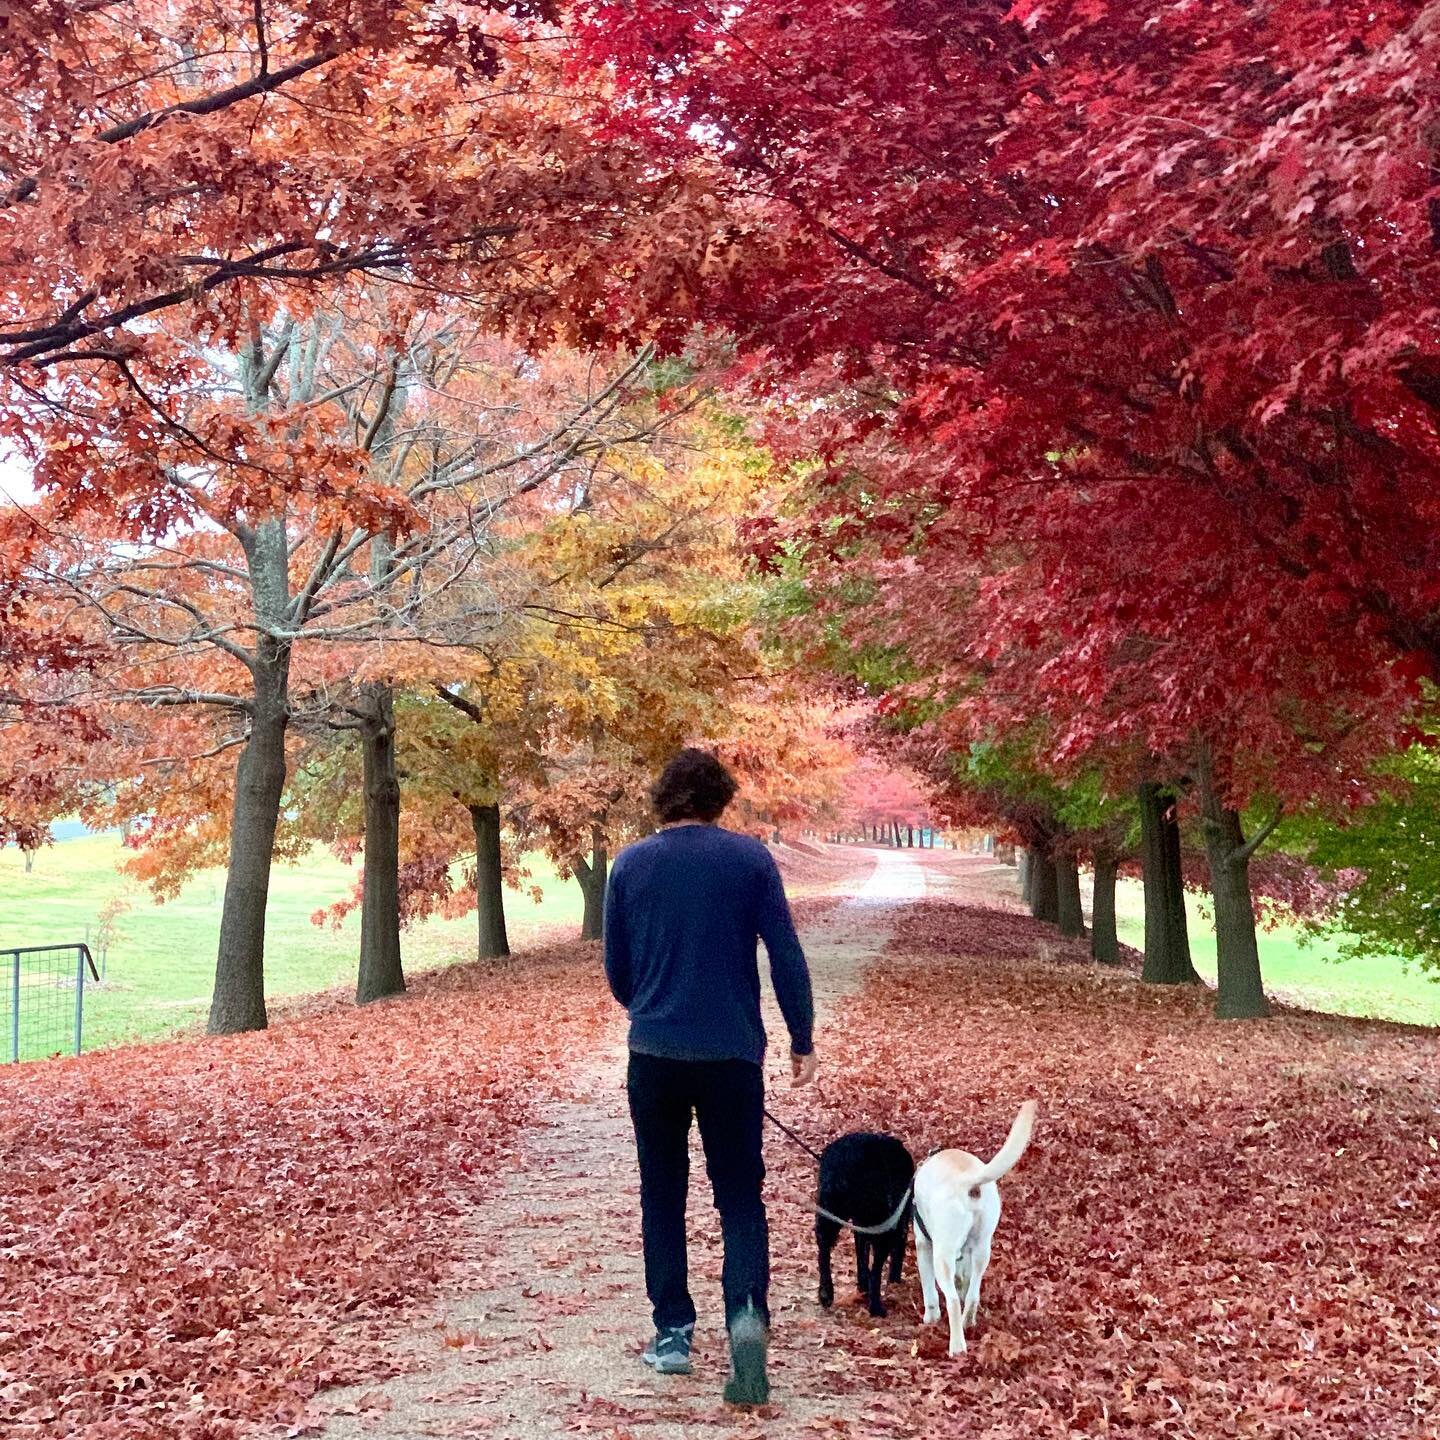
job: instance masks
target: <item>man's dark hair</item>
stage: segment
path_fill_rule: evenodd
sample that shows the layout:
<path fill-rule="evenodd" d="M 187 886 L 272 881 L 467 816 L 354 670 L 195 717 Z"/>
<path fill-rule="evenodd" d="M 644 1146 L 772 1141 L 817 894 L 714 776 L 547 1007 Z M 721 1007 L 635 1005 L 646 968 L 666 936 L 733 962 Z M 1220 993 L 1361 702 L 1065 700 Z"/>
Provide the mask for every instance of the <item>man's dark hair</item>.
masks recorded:
<path fill-rule="evenodd" d="M 685 820 L 712 822 L 719 818 L 737 791 L 737 783 L 727 768 L 711 752 L 688 746 L 676 754 L 668 763 L 651 791 L 651 802 L 658 817 L 664 824 Z"/>

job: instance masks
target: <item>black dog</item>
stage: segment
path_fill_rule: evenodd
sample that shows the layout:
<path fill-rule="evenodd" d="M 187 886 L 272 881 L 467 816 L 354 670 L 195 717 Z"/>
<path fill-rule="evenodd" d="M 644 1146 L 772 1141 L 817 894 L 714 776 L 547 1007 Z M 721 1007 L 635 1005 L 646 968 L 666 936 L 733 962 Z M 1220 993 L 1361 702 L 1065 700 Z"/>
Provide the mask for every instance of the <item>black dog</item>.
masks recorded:
<path fill-rule="evenodd" d="M 914 1161 L 904 1144 L 892 1135 L 856 1131 L 841 1137 L 826 1147 L 820 1157 L 817 1209 L 862 1227 L 890 1226 L 876 1235 L 855 1232 L 857 1291 L 867 1297 L 869 1313 L 878 1317 L 886 1314 L 880 1291 L 887 1259 L 891 1284 L 900 1281 L 913 1202 L 906 1202 L 913 1193 Z M 837 1221 L 817 1212 L 816 1228 L 819 1256 L 819 1302 L 828 1308 L 835 1298 L 830 1256 L 843 1228 Z"/>

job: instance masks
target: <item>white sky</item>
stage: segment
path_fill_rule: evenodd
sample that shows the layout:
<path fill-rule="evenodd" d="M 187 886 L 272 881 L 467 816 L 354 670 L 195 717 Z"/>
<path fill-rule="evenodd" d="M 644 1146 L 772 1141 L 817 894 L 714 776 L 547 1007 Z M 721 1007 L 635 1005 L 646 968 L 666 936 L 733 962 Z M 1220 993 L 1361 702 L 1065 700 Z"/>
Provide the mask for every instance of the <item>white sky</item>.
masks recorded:
<path fill-rule="evenodd" d="M 28 503 L 36 498 L 28 466 L 20 459 L 0 448 L 0 503 Z"/>

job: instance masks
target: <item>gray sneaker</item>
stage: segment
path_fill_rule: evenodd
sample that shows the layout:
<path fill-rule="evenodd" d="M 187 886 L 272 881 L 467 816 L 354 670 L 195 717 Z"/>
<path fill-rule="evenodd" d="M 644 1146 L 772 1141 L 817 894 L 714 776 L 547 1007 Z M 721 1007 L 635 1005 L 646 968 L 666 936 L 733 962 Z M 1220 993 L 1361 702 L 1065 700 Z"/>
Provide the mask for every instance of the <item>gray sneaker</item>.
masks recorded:
<path fill-rule="evenodd" d="M 660 1374 L 691 1374 L 691 1347 L 694 1328 L 693 1323 L 685 1326 L 660 1329 L 642 1354 L 642 1361 Z"/>
<path fill-rule="evenodd" d="M 766 1365 L 768 1341 L 768 1329 L 752 1300 L 735 1319 L 729 1329 L 732 1364 L 732 1373 L 725 1387 L 723 1399 L 728 1405 L 757 1406 L 769 1403 L 769 1385 Z"/>

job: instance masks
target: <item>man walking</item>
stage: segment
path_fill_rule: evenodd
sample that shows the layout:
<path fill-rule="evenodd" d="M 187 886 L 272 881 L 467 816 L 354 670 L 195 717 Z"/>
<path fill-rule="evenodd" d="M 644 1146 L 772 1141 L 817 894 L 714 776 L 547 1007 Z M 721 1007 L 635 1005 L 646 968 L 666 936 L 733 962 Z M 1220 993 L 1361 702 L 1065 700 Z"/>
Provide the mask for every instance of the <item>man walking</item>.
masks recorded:
<path fill-rule="evenodd" d="M 688 1136 L 693 1115 L 698 1125 L 724 1242 L 723 1285 L 732 1367 L 724 1398 L 732 1404 L 761 1405 L 769 1398 L 767 1371 L 769 1245 L 762 1187 L 763 1062 L 766 1040 L 761 1018 L 757 939 L 765 941 L 776 995 L 790 1035 L 793 1082 L 807 1084 L 815 1075 L 811 982 L 775 862 L 762 843 L 716 826 L 738 787 L 731 774 L 711 753 L 685 748 L 667 765 L 651 794 L 660 830 L 618 855 L 610 877 L 605 913 L 605 968 L 612 992 L 630 1016 L 628 1091 L 639 1159 L 644 1263 L 657 1334 L 642 1358 L 659 1373 L 688 1373 L 696 1312 L 688 1288 L 685 1213 L 689 1173 Z"/>

